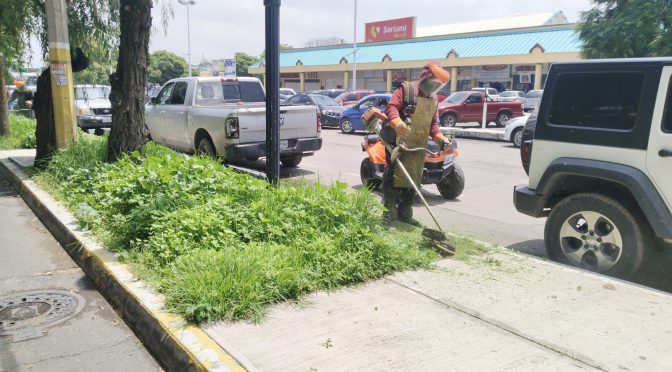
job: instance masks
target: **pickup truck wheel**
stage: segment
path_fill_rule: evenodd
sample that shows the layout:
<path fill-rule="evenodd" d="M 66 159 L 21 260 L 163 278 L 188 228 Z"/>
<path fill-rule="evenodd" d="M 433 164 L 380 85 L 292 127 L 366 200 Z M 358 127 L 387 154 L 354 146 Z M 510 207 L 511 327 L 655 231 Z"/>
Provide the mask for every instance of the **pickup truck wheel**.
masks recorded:
<path fill-rule="evenodd" d="M 512 140 L 511 140 L 514 146 L 514 147 L 519 148 L 522 146 L 522 140 L 523 128 L 521 127 L 522 128 L 515 129 L 512 135 Z"/>
<path fill-rule="evenodd" d="M 505 127 L 509 122 L 511 118 L 511 114 L 507 112 L 500 112 L 497 117 L 495 122 L 498 127 Z"/>
<path fill-rule="evenodd" d="M 443 198 L 450 200 L 455 199 L 460 196 L 464 189 L 465 181 L 465 177 L 462 169 L 456 164 L 454 164 L 452 172 L 447 176 L 442 179 L 437 185 L 438 190 Z"/>
<path fill-rule="evenodd" d="M 283 167 L 295 167 L 299 165 L 299 164 L 302 160 L 302 156 L 298 156 L 285 158 L 281 158 L 280 160 Z"/>
<path fill-rule="evenodd" d="M 456 125 L 457 121 L 457 117 L 455 114 L 451 113 L 445 113 L 441 118 L 441 125 L 445 127 L 453 127 Z"/>
<path fill-rule="evenodd" d="M 199 140 L 197 150 L 197 154 L 207 156 L 215 156 L 216 154 L 214 146 L 211 140 L 207 137 L 203 137 Z"/>
<path fill-rule="evenodd" d="M 361 164 L 360 169 L 360 176 L 363 187 L 364 186 L 370 190 L 374 190 L 378 188 L 381 184 L 381 180 L 375 178 L 374 173 L 374 166 L 368 158 L 364 158 Z"/>
<path fill-rule="evenodd" d="M 545 227 L 545 242 L 549 257 L 558 262 L 621 278 L 627 278 L 633 275 L 641 266 L 646 250 L 646 243 L 644 235 L 645 227 L 635 215 L 622 204 L 611 198 L 595 193 L 579 193 L 567 197 L 552 208 Z"/>
<path fill-rule="evenodd" d="M 351 134 L 355 132 L 352 125 L 351 121 L 347 118 L 346 118 L 341 121 L 340 126 L 341 131 L 346 134 Z"/>

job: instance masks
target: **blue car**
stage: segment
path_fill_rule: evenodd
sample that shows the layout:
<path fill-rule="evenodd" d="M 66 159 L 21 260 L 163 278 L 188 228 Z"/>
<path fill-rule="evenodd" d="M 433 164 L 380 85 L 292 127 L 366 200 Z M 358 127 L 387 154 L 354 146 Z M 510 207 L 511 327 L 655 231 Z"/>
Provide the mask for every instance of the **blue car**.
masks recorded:
<path fill-rule="evenodd" d="M 357 130 L 365 130 L 365 128 L 361 122 L 361 116 L 371 107 L 375 107 L 384 112 L 388 102 L 391 98 L 391 94 L 372 94 L 361 99 L 354 105 L 347 108 L 342 114 L 339 126 L 342 132 L 348 134 L 354 133 Z"/>

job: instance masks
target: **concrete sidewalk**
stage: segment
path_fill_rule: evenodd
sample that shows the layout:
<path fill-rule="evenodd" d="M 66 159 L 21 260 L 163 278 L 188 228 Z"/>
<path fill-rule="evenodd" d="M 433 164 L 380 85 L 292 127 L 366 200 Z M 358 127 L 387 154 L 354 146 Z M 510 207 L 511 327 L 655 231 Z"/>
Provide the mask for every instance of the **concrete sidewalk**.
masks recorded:
<path fill-rule="evenodd" d="M 410 370 L 417 371 L 529 371 L 608 370 L 663 371 L 672 369 L 672 296 L 619 281 L 502 251 L 493 255 L 466 263 L 448 259 L 440 262 L 436 270 L 399 273 L 388 278 L 357 287 L 312 295 L 299 305 L 282 304 L 274 306 L 262 324 L 237 323 L 233 324 L 218 323 L 205 326 L 206 331 L 231 352 L 245 356 L 253 366 L 263 371 L 284 369 L 294 371 Z"/>
<path fill-rule="evenodd" d="M 0 274 L 0 371 L 158 371 L 159 366 L 124 322 L 96 290 L 93 284 L 54 239 L 23 201 L 9 186 L 0 173 Z M 31 302 L 26 292 L 45 294 L 40 301 Z M 26 299 L 25 304 L 8 304 L 20 293 L 19 301 Z M 61 322 L 49 316 L 61 311 L 64 317 Z"/>

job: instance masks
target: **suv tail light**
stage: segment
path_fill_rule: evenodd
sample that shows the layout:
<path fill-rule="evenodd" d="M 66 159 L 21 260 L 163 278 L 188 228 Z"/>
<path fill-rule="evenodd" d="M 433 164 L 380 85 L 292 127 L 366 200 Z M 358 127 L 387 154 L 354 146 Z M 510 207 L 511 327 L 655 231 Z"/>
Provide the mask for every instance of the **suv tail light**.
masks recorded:
<path fill-rule="evenodd" d="M 528 140 L 523 143 L 520 150 L 521 161 L 524 169 L 527 175 L 529 175 L 529 171 L 531 156 L 532 152 L 533 142 L 532 140 Z"/>
<path fill-rule="evenodd" d="M 318 110 L 316 117 L 316 128 L 317 132 L 321 132 L 321 114 Z"/>
<path fill-rule="evenodd" d="M 226 131 L 226 136 L 229 138 L 239 138 L 239 125 L 238 118 L 233 117 L 235 118 L 230 118 L 226 119 L 225 123 Z"/>

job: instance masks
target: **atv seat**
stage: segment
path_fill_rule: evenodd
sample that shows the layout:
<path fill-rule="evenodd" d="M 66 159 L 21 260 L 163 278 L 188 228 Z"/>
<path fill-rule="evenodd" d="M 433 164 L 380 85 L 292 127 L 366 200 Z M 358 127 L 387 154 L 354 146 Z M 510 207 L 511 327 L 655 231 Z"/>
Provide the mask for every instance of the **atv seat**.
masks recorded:
<path fill-rule="evenodd" d="M 380 136 L 377 134 L 367 134 L 365 138 L 369 144 L 374 144 L 378 141 L 380 140 Z"/>

